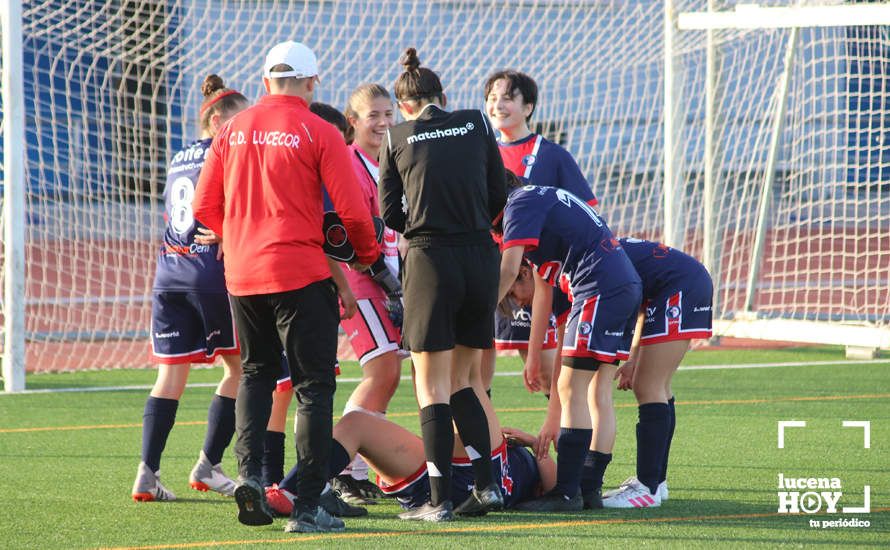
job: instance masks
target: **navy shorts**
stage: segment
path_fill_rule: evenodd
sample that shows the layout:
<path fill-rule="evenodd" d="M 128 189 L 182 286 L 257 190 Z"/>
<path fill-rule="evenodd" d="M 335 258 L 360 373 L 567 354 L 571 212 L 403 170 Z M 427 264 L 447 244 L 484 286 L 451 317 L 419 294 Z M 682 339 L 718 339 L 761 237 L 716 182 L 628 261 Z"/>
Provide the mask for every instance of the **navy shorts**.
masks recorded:
<path fill-rule="evenodd" d="M 573 291 L 574 296 L 571 310 L 568 318 L 562 354 L 564 366 L 585 370 L 597 370 L 599 363 L 615 364 L 620 360 L 628 359 L 641 300 L 641 284 L 633 283 L 609 290 L 606 294 L 577 292 Z"/>
<path fill-rule="evenodd" d="M 152 299 L 152 320 L 151 324 L 152 350 L 154 361 L 162 364 L 213 363 L 218 355 L 236 355 L 240 353 L 234 322 L 227 293 L 207 293 L 164 291 L 154 291 Z"/>
<path fill-rule="evenodd" d="M 531 312 L 531 306 L 522 306 L 504 315 L 498 307 L 495 313 L 495 349 L 500 350 L 527 350 L 530 336 Z M 542 349 L 553 349 L 557 348 L 556 329 L 556 317 L 551 315 L 550 324 L 546 332 Z"/>
<path fill-rule="evenodd" d="M 682 286 L 669 287 L 653 297 L 643 302 L 645 317 L 641 336 L 640 345 L 650 345 L 670 341 L 679 341 L 697 338 L 710 338 L 712 334 L 712 305 L 713 287 L 711 278 L 704 269 L 694 280 L 685 280 Z"/>

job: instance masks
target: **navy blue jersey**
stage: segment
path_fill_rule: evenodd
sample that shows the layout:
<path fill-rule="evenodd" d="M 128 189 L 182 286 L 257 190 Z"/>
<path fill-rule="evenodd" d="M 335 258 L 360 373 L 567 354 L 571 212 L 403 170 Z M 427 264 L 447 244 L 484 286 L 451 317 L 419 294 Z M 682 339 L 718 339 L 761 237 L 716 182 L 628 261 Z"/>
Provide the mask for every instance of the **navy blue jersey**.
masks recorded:
<path fill-rule="evenodd" d="M 199 176 L 212 141 L 208 138 L 196 141 L 175 155 L 169 166 L 164 190 L 166 227 L 163 246 L 160 251 L 153 290 L 192 292 L 226 293 L 223 262 L 217 259 L 218 245 L 201 245 L 194 242 L 197 229 L 204 226 L 195 220 L 192 211 L 192 202 Z"/>
<path fill-rule="evenodd" d="M 666 290 L 683 289 L 691 282 L 698 282 L 702 276 L 707 276 L 707 272 L 704 266 L 694 258 L 678 250 L 669 247 L 663 244 L 634 238 L 621 238 L 619 241 L 640 277 L 643 285 L 643 299 L 655 297 Z"/>
<path fill-rule="evenodd" d="M 504 226 L 503 247 L 524 246 L 526 258 L 532 263 L 539 274 L 552 285 L 558 287 L 570 296 L 577 295 L 576 290 L 583 287 L 585 293 L 591 294 L 604 292 L 632 282 L 640 283 L 639 277 L 606 224 L 589 204 L 564 189 L 528 185 L 514 191 L 509 197 L 504 212 Z"/>
<path fill-rule="evenodd" d="M 499 143 L 499 148 L 505 167 L 518 176 L 531 181 L 536 185 L 566 189 L 594 207 L 598 202 L 591 188 L 571 154 L 559 145 L 549 141 L 539 134 L 531 134 L 525 138 L 509 143 Z"/>

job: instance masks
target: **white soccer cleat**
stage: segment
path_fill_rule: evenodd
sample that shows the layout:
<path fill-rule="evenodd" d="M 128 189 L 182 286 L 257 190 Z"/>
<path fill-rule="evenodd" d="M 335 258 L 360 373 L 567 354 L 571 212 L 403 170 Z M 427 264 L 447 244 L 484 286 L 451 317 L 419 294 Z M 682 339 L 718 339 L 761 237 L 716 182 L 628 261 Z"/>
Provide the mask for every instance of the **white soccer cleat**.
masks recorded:
<path fill-rule="evenodd" d="M 666 480 L 660 483 L 657 489 L 657 493 L 660 498 L 662 502 L 669 500 L 669 493 Z"/>
<path fill-rule="evenodd" d="M 649 489 L 638 481 L 634 479 L 634 482 L 620 488 L 618 492 L 608 497 L 604 497 L 602 502 L 604 508 L 640 508 L 657 507 L 661 505 L 661 500 L 657 490 L 655 494 L 650 493 Z"/>
<path fill-rule="evenodd" d="M 159 477 L 161 472 L 153 472 L 144 462 L 140 462 L 137 471 L 136 479 L 133 486 L 132 495 L 133 500 L 138 502 L 161 501 L 171 501 L 176 499 L 175 495 L 161 484 Z"/>
<path fill-rule="evenodd" d="M 213 491 L 221 494 L 225 496 L 233 496 L 236 484 L 233 480 L 226 476 L 221 467 L 222 464 L 212 465 L 202 450 L 198 461 L 192 470 L 189 477 L 189 483 L 192 488 L 202 492 Z"/>

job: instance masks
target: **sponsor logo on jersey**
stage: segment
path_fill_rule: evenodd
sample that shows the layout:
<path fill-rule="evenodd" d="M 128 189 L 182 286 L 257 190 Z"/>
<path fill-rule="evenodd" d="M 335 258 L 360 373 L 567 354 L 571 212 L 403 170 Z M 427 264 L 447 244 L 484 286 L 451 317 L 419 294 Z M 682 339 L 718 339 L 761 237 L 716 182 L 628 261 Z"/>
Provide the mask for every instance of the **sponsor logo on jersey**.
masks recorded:
<path fill-rule="evenodd" d="M 172 160 L 172 163 L 189 162 L 197 160 L 202 160 L 205 152 L 204 148 L 200 147 L 190 147 L 189 149 L 181 150 L 175 154 Z"/>
<path fill-rule="evenodd" d="M 466 135 L 475 128 L 474 124 L 469 121 L 466 125 L 443 129 L 439 129 L 423 132 L 409 136 L 407 139 L 407 144 L 411 144 L 421 141 L 446 138 L 447 137 L 458 137 Z"/>
<path fill-rule="evenodd" d="M 194 243 L 187 245 L 176 245 L 168 243 L 165 243 L 165 253 L 169 255 L 196 255 L 210 252 L 210 245 L 205 245 Z"/>
<path fill-rule="evenodd" d="M 592 331 L 592 327 L 590 323 L 588 322 L 581 322 L 579 325 L 578 330 L 579 334 L 584 335 L 589 335 Z"/>
<path fill-rule="evenodd" d="M 514 320 L 521 321 L 530 321 L 530 314 L 527 310 L 523 309 L 518 309 L 513 312 L 513 316 Z"/>
<path fill-rule="evenodd" d="M 213 338 L 221 335 L 221 331 L 218 329 L 210 332 L 206 337 L 206 341 L 208 342 Z"/>
<path fill-rule="evenodd" d="M 156 339 L 164 339 L 175 338 L 180 336 L 180 332 L 178 331 L 173 331 L 169 332 L 163 333 L 156 332 L 154 335 Z"/>
<path fill-rule="evenodd" d="M 646 317 L 650 317 L 654 315 L 657 309 L 656 307 L 647 306 L 646 309 Z"/>
<path fill-rule="evenodd" d="M 681 314 L 681 310 L 680 306 L 672 305 L 667 309 L 666 313 L 667 317 L 671 319 L 675 319 L 679 318 Z"/>
<path fill-rule="evenodd" d="M 623 330 L 619 331 L 611 331 L 607 330 L 603 332 L 605 336 L 611 336 L 622 337 L 624 336 L 624 332 Z"/>
<path fill-rule="evenodd" d="M 522 164 L 528 167 L 528 166 L 532 166 L 535 162 L 536 160 L 536 156 L 532 154 L 529 154 L 524 156 L 521 160 Z"/>
<path fill-rule="evenodd" d="M 695 308 L 694 306 L 693 312 L 704 312 L 709 311 L 711 310 L 711 306 L 706 306 L 700 307 L 696 306 Z"/>

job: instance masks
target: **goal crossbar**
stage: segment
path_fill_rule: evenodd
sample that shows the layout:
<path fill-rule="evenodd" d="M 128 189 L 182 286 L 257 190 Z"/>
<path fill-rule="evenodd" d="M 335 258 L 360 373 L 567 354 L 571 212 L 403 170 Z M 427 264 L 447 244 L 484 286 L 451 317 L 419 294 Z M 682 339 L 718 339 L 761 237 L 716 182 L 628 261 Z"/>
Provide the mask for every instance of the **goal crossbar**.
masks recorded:
<path fill-rule="evenodd" d="M 678 29 L 683 30 L 765 29 L 890 25 L 890 3 L 870 3 L 851 5 L 774 7 L 765 7 L 754 4 L 738 5 L 735 10 L 729 11 L 699 12 L 687 12 L 678 14 Z"/>

